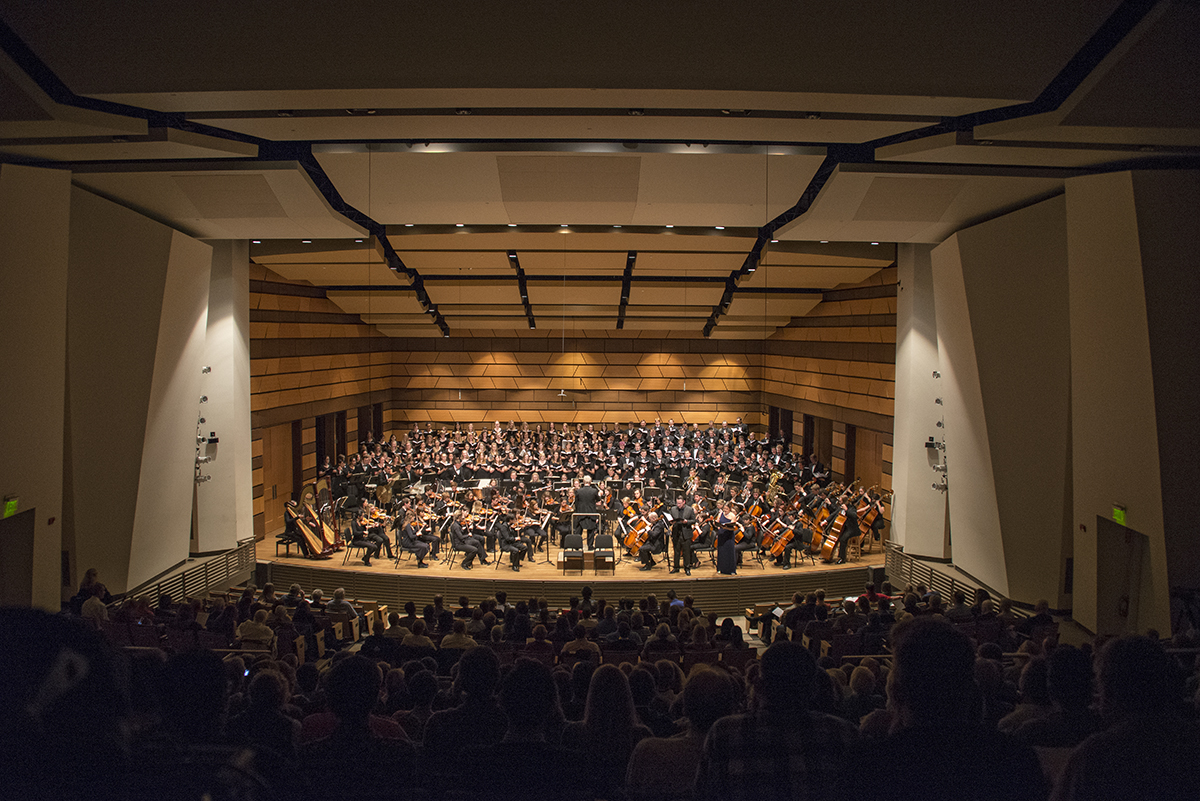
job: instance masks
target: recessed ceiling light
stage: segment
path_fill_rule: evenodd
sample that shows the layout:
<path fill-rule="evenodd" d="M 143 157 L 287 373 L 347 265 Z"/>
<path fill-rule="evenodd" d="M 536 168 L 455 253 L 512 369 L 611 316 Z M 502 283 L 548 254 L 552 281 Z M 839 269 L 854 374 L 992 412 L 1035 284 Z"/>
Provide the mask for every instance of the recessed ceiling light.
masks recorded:
<path fill-rule="evenodd" d="M 356 239 L 355 242 L 357 243 L 361 243 L 365 240 L 360 239 Z"/>
<path fill-rule="evenodd" d="M 309 239 L 305 239 L 307 240 L 302 240 L 302 243 L 307 244 L 311 244 L 313 240 Z"/>
<path fill-rule="evenodd" d="M 715 226 L 715 229 L 718 230 L 725 230 L 725 227 L 723 226 Z"/>
<path fill-rule="evenodd" d="M 252 240 L 252 243 L 255 244 L 261 244 L 262 240 Z"/>
<path fill-rule="evenodd" d="M 560 227 L 565 228 L 569 227 L 569 224 L 560 224 Z"/>
<path fill-rule="evenodd" d="M 825 244 L 829 243 L 829 240 L 821 240 L 820 243 Z"/>
<path fill-rule="evenodd" d="M 877 242 L 872 242 L 869 244 L 874 245 L 878 245 L 881 243 Z"/>
<path fill-rule="evenodd" d="M 618 224 L 611 227 L 616 228 L 621 228 L 622 226 Z"/>
<path fill-rule="evenodd" d="M 772 238 L 771 243 L 777 243 L 780 241 L 777 239 L 773 239 Z"/>
<path fill-rule="evenodd" d="M 507 224 L 507 227 L 517 227 L 517 224 L 509 223 L 511 224 Z"/>
<path fill-rule="evenodd" d="M 459 223 L 461 224 L 456 224 L 456 227 L 460 227 L 458 228 L 464 227 L 464 224 L 463 224 Z"/>
<path fill-rule="evenodd" d="M 674 228 L 674 225 L 670 224 L 664 226 L 667 228 Z"/>
<path fill-rule="evenodd" d="M 412 227 L 415 225 L 411 223 L 407 223 L 409 224 L 405 224 L 405 227 Z"/>

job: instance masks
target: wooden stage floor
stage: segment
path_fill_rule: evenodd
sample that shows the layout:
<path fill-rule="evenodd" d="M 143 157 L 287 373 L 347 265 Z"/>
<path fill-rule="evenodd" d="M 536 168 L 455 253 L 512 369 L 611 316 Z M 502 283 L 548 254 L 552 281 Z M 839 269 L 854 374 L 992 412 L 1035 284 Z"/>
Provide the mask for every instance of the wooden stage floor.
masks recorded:
<path fill-rule="evenodd" d="M 786 605 L 794 592 L 806 593 L 823 587 L 830 599 L 860 594 L 866 581 L 881 580 L 886 553 L 878 547 L 846 566 L 805 562 L 786 571 L 765 560 L 763 565 L 744 555 L 743 565 L 734 576 L 719 575 L 706 555 L 701 555 L 702 564 L 688 576 L 683 573 L 671 574 L 660 554 L 656 568 L 640 572 L 640 563 L 625 557 L 612 572 L 592 570 L 563 572 L 542 553 L 536 563 L 524 562 L 520 572 L 511 571 L 506 557 L 501 564 L 476 565 L 468 571 L 430 560 L 431 567 L 419 570 L 411 557 L 407 557 L 396 567 L 390 559 L 375 559 L 369 568 L 353 557 L 343 565 L 343 552 L 328 560 L 312 560 L 295 556 L 272 557 L 265 541 L 259 544 L 257 583 L 272 581 L 277 591 L 284 594 L 292 583 L 298 583 L 307 592 L 320 587 L 327 597 L 339 586 L 352 598 L 376 600 L 400 611 L 405 601 L 413 600 L 419 609 L 440 593 L 451 606 L 461 594 L 476 601 L 500 590 L 507 592 L 510 602 L 545 597 L 552 606 L 562 606 L 585 585 L 592 585 L 596 599 L 641 598 L 652 592 L 662 599 L 671 588 L 681 597 L 692 594 L 701 610 L 727 615 L 743 614 L 748 606 L 776 601 Z M 552 548 L 551 559 L 557 559 L 558 548 Z"/>

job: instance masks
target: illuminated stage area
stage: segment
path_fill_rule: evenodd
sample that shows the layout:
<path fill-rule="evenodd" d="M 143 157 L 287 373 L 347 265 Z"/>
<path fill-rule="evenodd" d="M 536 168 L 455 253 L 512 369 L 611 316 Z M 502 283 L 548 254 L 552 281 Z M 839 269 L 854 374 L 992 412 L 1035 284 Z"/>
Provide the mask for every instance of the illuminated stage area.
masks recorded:
<path fill-rule="evenodd" d="M 650 571 L 638 571 L 639 563 L 627 557 L 612 570 L 560 571 L 556 561 L 547 564 L 544 553 L 536 563 L 525 562 L 520 572 L 511 571 L 507 558 L 468 570 L 434 562 L 429 569 L 419 570 L 409 556 L 394 567 L 392 560 L 376 559 L 369 568 L 353 557 L 343 565 L 343 553 L 328 561 L 295 557 L 260 558 L 266 549 L 261 543 L 257 582 L 271 581 L 280 592 L 297 582 L 307 592 L 319 587 L 328 596 L 333 589 L 343 587 L 351 598 L 375 600 L 397 611 L 409 599 L 422 606 L 441 593 L 450 603 L 463 594 L 475 602 L 503 589 L 512 601 L 545 597 L 552 607 L 563 606 L 586 585 L 592 586 L 596 597 L 613 601 L 623 597 L 638 599 L 655 592 L 661 600 L 673 588 L 679 597 L 691 594 L 702 611 L 728 615 L 743 614 L 748 606 L 774 601 L 788 604 L 793 593 L 825 589 L 830 598 L 860 594 L 866 582 L 883 569 L 885 553 L 879 548 L 844 566 L 806 562 L 788 571 L 746 557 L 736 576 L 719 575 L 705 556 L 690 576 L 670 573 L 660 554 L 658 566 Z M 557 558 L 557 549 L 552 549 L 551 559 Z"/>

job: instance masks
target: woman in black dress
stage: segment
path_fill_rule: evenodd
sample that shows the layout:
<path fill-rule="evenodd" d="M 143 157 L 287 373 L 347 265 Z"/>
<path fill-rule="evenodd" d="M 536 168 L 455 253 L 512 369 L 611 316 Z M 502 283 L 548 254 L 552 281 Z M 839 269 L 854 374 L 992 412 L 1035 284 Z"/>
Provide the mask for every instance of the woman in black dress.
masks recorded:
<path fill-rule="evenodd" d="M 717 570 L 719 574 L 728 575 L 736 575 L 737 557 L 735 538 L 738 526 L 736 517 L 726 502 L 721 504 L 721 509 L 716 522 L 716 550 Z"/>

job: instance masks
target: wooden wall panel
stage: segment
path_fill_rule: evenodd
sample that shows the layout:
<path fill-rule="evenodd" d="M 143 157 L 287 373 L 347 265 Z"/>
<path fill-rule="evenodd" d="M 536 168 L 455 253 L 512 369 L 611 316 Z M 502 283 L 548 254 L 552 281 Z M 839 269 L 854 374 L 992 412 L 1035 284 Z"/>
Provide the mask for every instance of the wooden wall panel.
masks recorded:
<path fill-rule="evenodd" d="M 844 442 L 845 423 L 881 432 L 890 440 L 894 410 L 896 281 L 895 269 L 883 270 L 860 284 L 836 288 L 809 314 L 764 341 L 718 340 L 684 336 L 664 338 L 647 331 L 636 337 L 617 336 L 614 332 L 574 332 L 566 338 L 500 331 L 446 338 L 388 338 L 327 299 L 321 288 L 289 282 L 261 266 L 251 264 L 251 406 L 254 429 L 303 420 L 305 480 L 315 475 L 315 417 L 347 409 L 347 442 L 358 443 L 357 407 L 383 403 L 384 435 L 402 434 L 415 422 L 448 426 L 455 422 L 622 423 L 641 418 L 703 424 L 740 417 L 758 430 L 766 430 L 768 404 L 794 412 L 793 449 L 802 450 L 804 413 L 837 422 Z M 256 474 L 255 515 L 261 514 L 261 468 Z M 254 454 L 261 461 L 261 440 L 253 440 Z M 890 483 L 890 457 L 884 470 L 884 484 Z M 839 459 L 830 466 L 838 473 L 845 463 Z"/>

